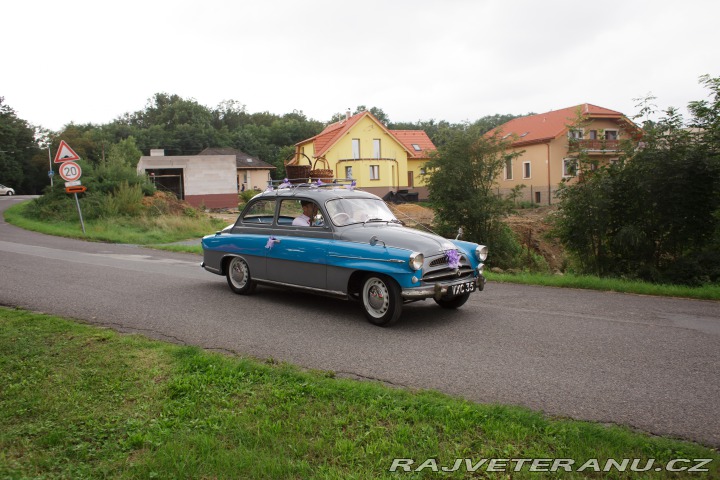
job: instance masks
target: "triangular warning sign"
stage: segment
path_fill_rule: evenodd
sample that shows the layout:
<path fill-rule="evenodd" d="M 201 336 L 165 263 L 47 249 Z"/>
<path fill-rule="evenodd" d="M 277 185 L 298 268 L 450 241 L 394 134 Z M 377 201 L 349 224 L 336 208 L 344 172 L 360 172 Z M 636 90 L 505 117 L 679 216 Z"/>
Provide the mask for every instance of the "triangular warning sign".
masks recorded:
<path fill-rule="evenodd" d="M 72 148 L 63 140 L 61 140 L 59 148 L 54 159 L 54 163 L 61 163 L 65 162 L 70 161 L 80 160 L 80 158 Z"/>

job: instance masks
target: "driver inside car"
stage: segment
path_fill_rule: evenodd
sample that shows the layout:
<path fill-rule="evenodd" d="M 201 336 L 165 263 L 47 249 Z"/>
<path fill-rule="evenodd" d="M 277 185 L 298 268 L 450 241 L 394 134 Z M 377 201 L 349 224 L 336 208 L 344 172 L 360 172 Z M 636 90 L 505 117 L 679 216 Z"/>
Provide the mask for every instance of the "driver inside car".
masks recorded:
<path fill-rule="evenodd" d="M 310 201 L 306 201 L 302 200 L 301 203 L 303 213 L 295 218 L 292 223 L 293 226 L 312 226 L 312 221 L 318 213 L 318 207 L 314 202 Z"/>

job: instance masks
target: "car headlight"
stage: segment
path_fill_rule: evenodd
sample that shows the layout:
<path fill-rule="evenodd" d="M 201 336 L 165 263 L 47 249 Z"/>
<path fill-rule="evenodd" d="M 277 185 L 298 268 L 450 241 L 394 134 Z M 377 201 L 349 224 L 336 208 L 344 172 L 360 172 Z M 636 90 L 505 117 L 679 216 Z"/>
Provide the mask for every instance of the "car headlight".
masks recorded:
<path fill-rule="evenodd" d="M 478 245 L 475 250 L 475 255 L 478 260 L 482 262 L 486 260 L 488 253 L 488 249 L 486 246 L 482 245 Z"/>
<path fill-rule="evenodd" d="M 409 262 L 409 266 L 414 270 L 419 270 L 422 268 L 424 261 L 424 256 L 422 253 L 414 252 L 410 255 Z"/>

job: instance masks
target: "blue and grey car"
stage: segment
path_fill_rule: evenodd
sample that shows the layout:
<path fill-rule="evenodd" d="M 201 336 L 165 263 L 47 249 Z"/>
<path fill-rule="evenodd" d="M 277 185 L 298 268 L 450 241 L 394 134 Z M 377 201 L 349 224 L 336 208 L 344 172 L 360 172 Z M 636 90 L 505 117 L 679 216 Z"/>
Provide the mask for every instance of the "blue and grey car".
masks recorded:
<path fill-rule="evenodd" d="M 251 199 L 241 212 L 235 224 L 202 239 L 204 270 L 226 277 L 229 287 L 237 294 L 251 294 L 258 284 L 296 289 L 333 297 L 360 301 L 368 320 L 375 325 L 386 326 L 400 318 L 404 303 L 432 298 L 441 307 L 455 309 L 463 305 L 472 293 L 484 289 L 483 263 L 488 255 L 487 247 L 470 242 L 447 239 L 434 234 L 403 226 L 380 197 L 347 185 L 331 184 L 309 184 L 291 185 L 286 183 L 277 188 L 271 188 Z"/>

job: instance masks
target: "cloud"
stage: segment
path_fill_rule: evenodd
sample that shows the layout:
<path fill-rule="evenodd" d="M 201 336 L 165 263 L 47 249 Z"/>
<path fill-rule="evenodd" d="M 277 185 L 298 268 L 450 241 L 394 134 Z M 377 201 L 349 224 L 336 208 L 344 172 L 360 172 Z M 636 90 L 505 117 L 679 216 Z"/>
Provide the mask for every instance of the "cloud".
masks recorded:
<path fill-rule="evenodd" d="M 141 110 L 152 95 L 161 91 L 180 95 L 212 108 L 224 100 L 239 100 L 251 112 L 267 111 L 278 114 L 301 110 L 311 118 L 327 122 L 333 114 L 361 105 L 381 107 L 393 121 L 442 120 L 460 122 L 498 113 L 541 112 L 587 102 L 633 114 L 635 99 L 652 92 L 661 107 L 678 106 L 705 97 L 697 77 L 706 73 L 717 76 L 720 56 L 714 32 L 720 4 L 707 0 L 678 3 L 665 0 L 602 4 L 560 0 L 503 2 L 498 0 L 422 0 L 370 1 L 352 5 L 329 0 L 245 2 L 211 0 L 203 2 L 127 1 L 119 5 L 77 0 L 61 2 L 41 1 L 8 3 L 4 28 L 0 33 L 6 72 L 0 79 L 0 93 L 21 118 L 57 130 L 67 123 L 107 123 L 126 112 Z"/>

